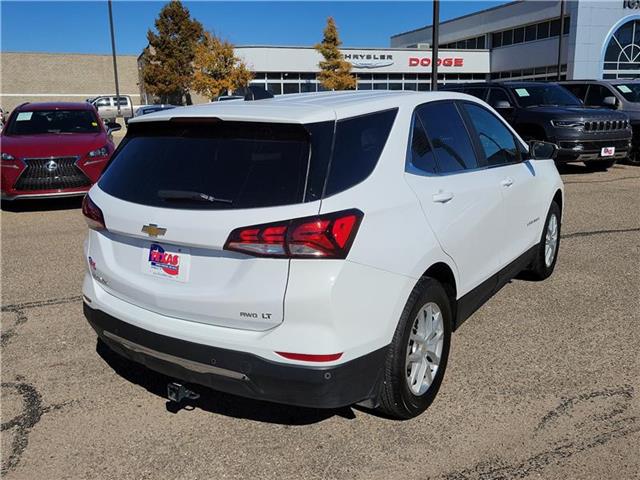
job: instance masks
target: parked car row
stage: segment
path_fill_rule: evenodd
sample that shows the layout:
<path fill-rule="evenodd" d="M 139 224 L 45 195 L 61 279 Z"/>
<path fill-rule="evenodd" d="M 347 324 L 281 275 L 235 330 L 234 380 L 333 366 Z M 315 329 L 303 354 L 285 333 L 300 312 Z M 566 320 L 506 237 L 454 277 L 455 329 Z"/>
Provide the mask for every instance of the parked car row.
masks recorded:
<path fill-rule="evenodd" d="M 507 120 L 525 140 L 534 139 L 555 143 L 559 148 L 557 162 L 584 162 L 587 167 L 596 170 L 605 170 L 613 165 L 619 160 L 627 159 L 634 163 L 637 157 L 637 150 L 632 148 L 632 124 L 636 125 L 636 149 L 638 140 L 638 122 L 640 122 L 640 103 L 636 102 L 634 116 L 630 118 L 632 102 L 625 102 L 626 110 L 620 107 L 624 104 L 612 95 L 597 103 L 590 104 L 577 97 L 569 91 L 587 83 L 572 82 L 563 86 L 556 83 L 524 82 L 504 82 L 474 83 L 451 86 L 446 90 L 463 92 L 477 97 L 487 102 Z M 634 88 L 640 88 L 640 83 L 630 84 Z"/>

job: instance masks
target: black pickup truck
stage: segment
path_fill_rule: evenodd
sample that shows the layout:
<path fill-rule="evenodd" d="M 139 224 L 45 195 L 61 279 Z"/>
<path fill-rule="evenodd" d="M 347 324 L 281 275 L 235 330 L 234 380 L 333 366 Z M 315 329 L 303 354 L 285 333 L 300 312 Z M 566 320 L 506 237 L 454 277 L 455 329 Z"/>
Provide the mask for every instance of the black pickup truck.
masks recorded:
<path fill-rule="evenodd" d="M 464 83 L 445 87 L 450 91 L 456 91 L 473 95 L 487 102 L 511 124 L 524 140 L 543 140 L 557 144 L 559 148 L 556 162 L 584 162 L 586 166 L 594 170 L 604 170 L 614 165 L 616 161 L 627 157 L 630 150 L 632 133 L 628 116 L 624 113 L 605 109 L 586 108 L 581 101 L 566 89 L 555 83 L 519 82 Z"/>

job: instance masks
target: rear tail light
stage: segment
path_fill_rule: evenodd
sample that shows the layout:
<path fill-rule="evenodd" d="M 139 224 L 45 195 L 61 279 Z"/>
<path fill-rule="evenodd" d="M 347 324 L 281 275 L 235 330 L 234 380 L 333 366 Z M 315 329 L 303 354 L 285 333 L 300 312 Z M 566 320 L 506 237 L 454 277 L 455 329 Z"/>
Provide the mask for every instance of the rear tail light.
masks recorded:
<path fill-rule="evenodd" d="M 106 228 L 102 211 L 91 199 L 88 194 L 83 198 L 82 208 L 82 212 L 85 218 L 85 220 L 89 228 L 95 230 L 105 230 Z"/>
<path fill-rule="evenodd" d="M 286 258 L 321 258 L 342 259 L 346 258 L 354 239 L 364 214 L 359 210 L 353 209 L 333 213 L 284 221 L 238 228 L 231 232 L 224 246 L 226 250 L 236 251 L 259 257 Z"/>

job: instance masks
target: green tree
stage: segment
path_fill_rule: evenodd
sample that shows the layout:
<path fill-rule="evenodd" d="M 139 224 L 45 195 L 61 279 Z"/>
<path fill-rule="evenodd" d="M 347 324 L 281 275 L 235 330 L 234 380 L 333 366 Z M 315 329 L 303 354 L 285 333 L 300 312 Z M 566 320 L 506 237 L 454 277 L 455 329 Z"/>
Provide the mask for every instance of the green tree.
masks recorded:
<path fill-rule="evenodd" d="M 203 40 L 196 46 L 194 61 L 194 76 L 192 86 L 193 90 L 210 99 L 228 91 L 247 86 L 252 78 L 252 74 L 241 59 L 235 56 L 232 44 L 217 37 L 209 32 L 205 32 Z"/>
<path fill-rule="evenodd" d="M 203 28 L 201 23 L 191 18 L 189 10 L 178 0 L 173 0 L 162 8 L 155 22 L 156 32 L 149 30 L 147 34 L 148 45 L 143 52 L 142 59 L 142 76 L 146 91 L 152 95 L 159 97 L 163 103 L 173 102 L 182 104 L 184 100 L 188 104 L 192 104 L 189 91 L 193 78 L 193 63 L 196 46 L 203 36 Z"/>
<path fill-rule="evenodd" d="M 320 82 L 326 89 L 333 90 L 339 90 L 354 89 L 356 85 L 356 79 L 351 73 L 351 63 L 345 60 L 338 47 L 343 43 L 340 40 L 335 22 L 333 18 L 329 17 L 325 28 L 323 32 L 323 38 L 322 42 L 316 45 L 315 49 L 323 56 L 324 60 L 319 62 L 320 72 L 318 75 Z"/>

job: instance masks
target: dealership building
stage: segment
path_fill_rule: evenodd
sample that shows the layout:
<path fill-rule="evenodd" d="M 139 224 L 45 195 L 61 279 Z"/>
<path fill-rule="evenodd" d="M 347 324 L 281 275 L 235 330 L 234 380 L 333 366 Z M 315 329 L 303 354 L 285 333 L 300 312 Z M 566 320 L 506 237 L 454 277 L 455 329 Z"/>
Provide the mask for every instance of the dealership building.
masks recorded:
<path fill-rule="evenodd" d="M 520 0 L 440 23 L 439 68 L 438 83 L 446 84 L 494 79 L 553 80 L 557 78 L 558 51 L 560 32 L 564 31 L 561 55 L 561 77 L 571 79 L 600 78 L 640 78 L 640 0 L 565 0 L 565 15 L 561 20 L 561 0 Z M 25 101 L 76 100 L 114 93 L 112 61 L 110 55 L 88 55 L 45 53 L 1 52 L 0 106 L 8 110 Z M 426 90 L 430 89 L 432 53 L 430 49 L 432 26 L 425 27 L 391 36 L 389 48 L 342 48 L 343 56 L 352 63 L 358 89 Z M 239 46 L 234 50 L 254 74 L 253 84 L 262 86 L 275 94 L 322 91 L 317 78 L 321 56 L 313 47 L 269 46 Z M 136 104 L 149 103 L 154 100 L 145 93 L 141 80 L 139 57 L 120 54 L 117 59 L 121 93 L 130 95 Z M 193 94 L 195 104 L 210 100 Z"/>
<path fill-rule="evenodd" d="M 428 90 L 431 77 L 431 51 L 414 45 L 414 48 L 342 48 L 341 52 L 352 65 L 352 71 L 357 79 L 357 89 L 362 90 L 382 89 L 401 90 Z M 254 74 L 253 84 L 262 86 L 275 94 L 282 94 L 318 91 L 322 89 L 316 77 L 322 57 L 313 47 L 305 47 L 244 46 L 235 48 L 237 56 L 243 60 Z M 489 52 L 485 50 L 466 50 L 444 49 L 438 54 L 439 70 L 439 82 L 444 83 L 454 83 L 485 79 L 490 70 Z"/>
<path fill-rule="evenodd" d="M 557 78 L 558 49 L 561 25 L 564 29 L 561 59 L 561 77 L 571 79 L 593 79 L 640 78 L 640 0 L 566 0 L 565 5 L 565 16 L 561 19 L 561 0 L 545 1 L 520 0 L 440 23 L 439 44 L 440 48 L 471 49 L 487 49 L 490 56 L 490 75 L 492 79 L 544 80 Z M 412 48 L 431 41 L 432 26 L 425 27 L 391 36 L 392 48 Z"/>

